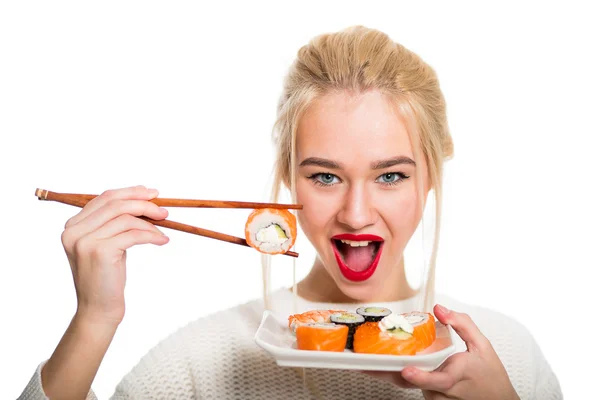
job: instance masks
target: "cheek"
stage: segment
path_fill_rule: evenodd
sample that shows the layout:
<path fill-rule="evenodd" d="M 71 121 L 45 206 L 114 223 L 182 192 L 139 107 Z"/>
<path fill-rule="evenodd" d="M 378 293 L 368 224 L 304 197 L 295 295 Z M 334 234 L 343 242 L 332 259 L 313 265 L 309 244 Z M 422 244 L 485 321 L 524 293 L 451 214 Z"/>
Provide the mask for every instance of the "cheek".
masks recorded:
<path fill-rule="evenodd" d="M 308 182 L 299 181 L 297 185 L 296 195 L 298 203 L 304 207 L 298 214 L 298 221 L 304 232 L 311 240 L 320 233 L 327 234 L 324 230 L 329 221 L 334 218 L 336 211 L 336 202 L 330 197 L 318 192 L 319 188 Z"/>
<path fill-rule="evenodd" d="M 383 218 L 394 236 L 402 242 L 407 242 L 413 234 L 417 227 L 421 219 L 422 214 L 416 191 L 410 191 L 388 199 L 382 203 L 380 208 Z"/>

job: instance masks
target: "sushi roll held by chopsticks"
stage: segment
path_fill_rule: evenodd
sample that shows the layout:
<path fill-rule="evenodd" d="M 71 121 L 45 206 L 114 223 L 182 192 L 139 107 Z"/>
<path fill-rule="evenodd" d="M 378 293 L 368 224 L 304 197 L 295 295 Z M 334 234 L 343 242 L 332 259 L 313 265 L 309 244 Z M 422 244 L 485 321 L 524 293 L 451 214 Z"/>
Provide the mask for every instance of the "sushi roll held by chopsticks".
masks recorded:
<path fill-rule="evenodd" d="M 245 246 L 251 247 L 261 252 L 269 254 L 283 254 L 294 257 L 298 257 L 298 253 L 288 250 L 293 246 L 296 239 L 296 217 L 287 209 L 300 210 L 304 207 L 298 204 L 262 203 L 256 202 L 163 198 L 155 198 L 149 201 L 161 207 L 217 208 L 232 209 L 256 209 L 248 218 L 246 225 L 246 239 L 169 220 L 155 220 L 142 216 L 138 217 L 154 225 Z M 37 188 L 35 194 L 39 200 L 54 201 L 82 208 L 90 201 L 99 196 L 93 194 L 59 193 Z"/>
<path fill-rule="evenodd" d="M 292 248 L 295 242 L 297 233 L 296 218 L 292 213 L 284 209 L 278 209 L 264 208 L 254 210 L 248 218 L 245 228 L 245 237 L 248 244 L 260 252 L 273 255 L 285 253 Z"/>

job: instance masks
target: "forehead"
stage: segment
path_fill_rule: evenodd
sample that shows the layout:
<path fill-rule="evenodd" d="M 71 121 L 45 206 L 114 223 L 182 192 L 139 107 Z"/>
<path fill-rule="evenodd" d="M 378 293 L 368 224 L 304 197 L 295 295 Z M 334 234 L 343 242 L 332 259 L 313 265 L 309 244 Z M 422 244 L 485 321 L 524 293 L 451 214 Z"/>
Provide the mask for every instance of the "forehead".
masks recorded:
<path fill-rule="evenodd" d="M 370 91 L 365 93 L 355 94 L 344 92 L 331 92 L 315 100 L 310 106 L 300 120 L 297 136 L 297 151 L 299 160 L 309 157 L 320 157 L 338 161 L 344 163 L 378 160 L 401 155 L 413 158 L 411 144 L 408 132 L 402 119 L 388 98 L 379 91 Z"/>

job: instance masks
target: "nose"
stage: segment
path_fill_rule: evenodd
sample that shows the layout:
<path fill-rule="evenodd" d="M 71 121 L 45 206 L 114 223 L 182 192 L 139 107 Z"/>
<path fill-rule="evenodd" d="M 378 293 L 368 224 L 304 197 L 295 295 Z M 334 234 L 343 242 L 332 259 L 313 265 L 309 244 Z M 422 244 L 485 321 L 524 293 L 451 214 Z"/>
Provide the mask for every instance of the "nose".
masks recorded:
<path fill-rule="evenodd" d="M 377 221 L 378 215 L 374 207 L 373 206 L 371 197 L 366 188 L 357 185 L 350 188 L 345 197 L 343 205 L 337 215 L 337 221 L 349 227 L 354 230 L 358 230 L 373 225 Z"/>

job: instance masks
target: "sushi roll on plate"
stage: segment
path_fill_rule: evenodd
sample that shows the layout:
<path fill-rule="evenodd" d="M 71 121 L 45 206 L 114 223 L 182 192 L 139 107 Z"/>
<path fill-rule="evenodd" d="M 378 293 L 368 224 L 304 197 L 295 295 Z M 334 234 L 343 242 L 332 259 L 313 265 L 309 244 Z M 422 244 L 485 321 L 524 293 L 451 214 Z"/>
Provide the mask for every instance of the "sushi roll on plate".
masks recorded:
<path fill-rule="evenodd" d="M 373 324 L 361 330 L 362 326 L 356 331 L 354 341 L 354 351 L 362 353 L 407 355 L 414 355 L 428 348 L 436 340 L 436 331 L 435 322 L 431 314 L 418 312 L 412 312 L 404 314 L 391 314 L 385 317 L 380 322 L 369 322 L 364 325 Z"/>
<path fill-rule="evenodd" d="M 378 354 L 391 355 L 415 355 L 417 351 L 417 342 L 413 335 L 399 328 L 388 329 L 381 325 L 381 322 L 367 322 L 358 327 L 355 333 L 353 346 L 356 353 Z"/>
<path fill-rule="evenodd" d="M 254 210 L 248 217 L 245 227 L 245 237 L 248 245 L 263 253 L 272 255 L 285 253 L 292 248 L 296 240 L 297 232 L 296 218 L 290 211 L 283 209 L 275 209 L 265 208 Z"/>
<path fill-rule="evenodd" d="M 345 350 L 348 334 L 348 328 L 347 326 L 330 323 L 309 323 L 298 326 L 296 330 L 297 344 L 297 348 L 300 350 L 326 351 L 341 352 Z"/>
<path fill-rule="evenodd" d="M 338 312 L 331 315 L 330 319 L 332 323 L 340 325 L 347 326 L 349 330 L 348 335 L 346 346 L 347 349 L 353 349 L 353 345 L 354 335 L 357 328 L 359 326 L 365 322 L 364 317 L 360 315 L 355 313 L 345 312 Z"/>
<path fill-rule="evenodd" d="M 402 314 L 408 323 L 412 325 L 413 329 L 412 333 L 418 343 L 417 352 L 420 352 L 431 346 L 436 339 L 436 330 L 434 317 L 429 313 L 417 312 L 413 312 Z"/>
<path fill-rule="evenodd" d="M 304 324 L 317 323 L 331 323 L 330 316 L 335 313 L 345 312 L 340 310 L 313 310 L 298 314 L 293 314 L 288 317 L 288 326 L 294 335 L 296 333 L 297 327 Z"/>
<path fill-rule="evenodd" d="M 366 322 L 378 322 L 392 313 L 392 311 L 386 308 L 382 307 L 362 307 L 357 309 L 357 314 L 363 316 Z"/>

